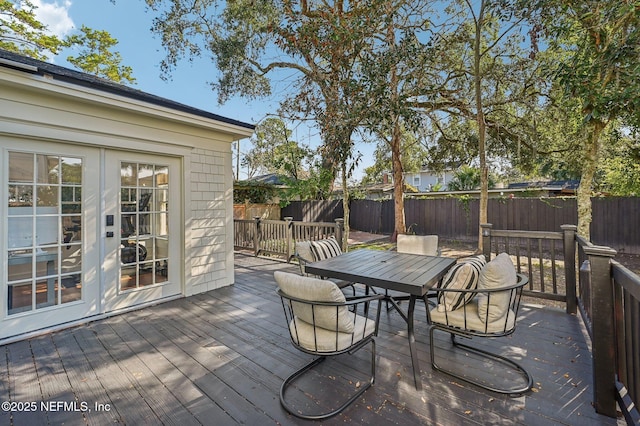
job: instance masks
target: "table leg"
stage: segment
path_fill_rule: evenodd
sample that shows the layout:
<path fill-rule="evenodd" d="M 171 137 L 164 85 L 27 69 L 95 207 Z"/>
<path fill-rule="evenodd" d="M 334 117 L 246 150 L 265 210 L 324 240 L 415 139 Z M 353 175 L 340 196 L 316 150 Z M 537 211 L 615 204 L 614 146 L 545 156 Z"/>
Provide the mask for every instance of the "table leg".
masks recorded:
<path fill-rule="evenodd" d="M 414 329 L 414 315 L 415 305 L 417 297 L 415 295 L 411 295 L 409 302 L 409 305 L 407 315 L 408 337 L 409 341 L 410 353 L 412 361 L 413 371 L 416 390 L 421 391 L 422 389 L 420 370 L 418 357 L 415 338 Z"/>

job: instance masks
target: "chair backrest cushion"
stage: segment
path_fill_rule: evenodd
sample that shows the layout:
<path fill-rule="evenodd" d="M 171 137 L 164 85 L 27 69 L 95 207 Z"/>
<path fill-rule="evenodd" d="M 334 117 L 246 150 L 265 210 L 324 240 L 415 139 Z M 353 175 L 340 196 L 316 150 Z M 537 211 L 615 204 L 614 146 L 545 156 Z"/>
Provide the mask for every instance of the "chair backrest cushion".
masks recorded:
<path fill-rule="evenodd" d="M 314 260 L 319 261 L 323 260 L 340 255 L 342 252 L 340 245 L 334 237 L 329 238 L 320 240 L 312 241 L 310 242 L 311 250 L 314 255 Z"/>
<path fill-rule="evenodd" d="M 295 251 L 296 255 L 303 259 L 302 260 L 298 259 L 299 263 L 301 275 L 306 275 L 305 262 L 311 262 L 315 261 L 315 257 L 311 249 L 311 241 L 299 241 L 295 243 Z"/>
<path fill-rule="evenodd" d="M 295 302 L 291 304 L 294 316 L 308 323 L 332 331 L 338 331 L 348 333 L 352 333 L 354 329 L 354 314 L 350 312 L 346 306 L 327 306 L 313 305 L 313 302 L 323 302 L 346 303 L 346 298 L 337 285 L 331 281 L 297 275 L 281 271 L 275 271 L 274 277 L 280 288 L 287 295 L 310 303 Z"/>
<path fill-rule="evenodd" d="M 467 290 L 476 289 L 482 268 L 487 264 L 484 255 L 479 255 L 460 259 L 449 270 L 438 285 L 439 288 L 458 289 L 462 289 Z M 473 299 L 476 293 L 450 292 L 440 292 L 438 295 L 438 312 L 451 311 L 459 308 Z"/>
<path fill-rule="evenodd" d="M 415 235 L 397 234 L 397 252 L 434 256 L 438 255 L 438 235 Z"/>
<path fill-rule="evenodd" d="M 315 258 L 311 248 L 311 241 L 297 241 L 295 245 L 296 254 L 301 257 L 305 260 L 309 262 L 314 262 Z"/>
<path fill-rule="evenodd" d="M 499 288 L 514 285 L 517 281 L 517 276 L 515 268 L 511 259 L 507 253 L 501 253 L 483 267 L 478 282 L 478 290 Z M 481 321 L 486 322 L 494 322 L 504 317 L 508 313 L 513 292 L 508 290 L 503 292 L 482 293 L 478 293 L 478 311 Z"/>

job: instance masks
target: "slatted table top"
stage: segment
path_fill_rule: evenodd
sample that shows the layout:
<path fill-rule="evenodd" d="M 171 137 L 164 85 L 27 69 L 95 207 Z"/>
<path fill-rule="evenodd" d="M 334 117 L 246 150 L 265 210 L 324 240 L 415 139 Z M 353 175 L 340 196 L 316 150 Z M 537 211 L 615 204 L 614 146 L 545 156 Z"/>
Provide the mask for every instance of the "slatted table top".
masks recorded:
<path fill-rule="evenodd" d="M 439 281 L 439 280 L 456 261 L 452 258 L 409 254 L 387 251 L 360 249 L 321 261 L 307 264 L 305 270 L 309 273 L 324 277 L 336 278 L 401 292 L 418 296 L 422 296 Z"/>

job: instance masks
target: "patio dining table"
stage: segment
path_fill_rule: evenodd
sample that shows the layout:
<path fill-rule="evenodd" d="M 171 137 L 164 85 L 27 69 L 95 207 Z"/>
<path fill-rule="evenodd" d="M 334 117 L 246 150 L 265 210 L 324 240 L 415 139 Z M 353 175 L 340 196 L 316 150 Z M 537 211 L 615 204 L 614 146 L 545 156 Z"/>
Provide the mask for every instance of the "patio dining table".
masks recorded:
<path fill-rule="evenodd" d="M 415 303 L 418 298 L 424 299 L 429 289 L 433 287 L 456 261 L 452 258 L 436 256 L 428 256 L 376 250 L 359 249 L 334 257 L 306 265 L 306 272 L 323 277 L 335 278 L 363 284 L 369 287 L 377 287 L 409 294 L 409 302 L 406 314 L 401 308 L 393 297 L 389 296 L 388 300 L 407 323 L 408 340 L 416 389 L 421 391 L 422 387 L 414 333 L 414 319 Z"/>

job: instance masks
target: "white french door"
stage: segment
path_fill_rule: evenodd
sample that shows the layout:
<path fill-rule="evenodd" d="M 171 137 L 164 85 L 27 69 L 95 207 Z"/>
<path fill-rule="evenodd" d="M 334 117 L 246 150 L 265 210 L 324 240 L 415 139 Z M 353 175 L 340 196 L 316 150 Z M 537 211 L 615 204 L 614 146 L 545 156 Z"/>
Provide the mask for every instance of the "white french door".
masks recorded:
<path fill-rule="evenodd" d="M 104 242 L 105 256 L 103 265 L 104 283 L 104 297 L 103 302 L 105 311 L 111 311 L 180 294 L 182 287 L 182 269 L 181 265 L 182 253 L 180 194 L 181 183 L 180 160 L 170 157 L 108 150 L 105 154 L 104 227 Z"/>
<path fill-rule="evenodd" d="M 96 149 L 62 144 L 54 144 L 0 137 L 1 193 L 4 200 L 0 209 L 0 224 L 2 257 L 0 263 L 2 297 L 0 303 L 0 339 L 82 318 L 98 313 L 100 296 L 99 275 L 100 264 L 98 240 L 100 198 L 99 179 L 93 177 L 94 171 L 100 168 L 100 151 Z"/>

